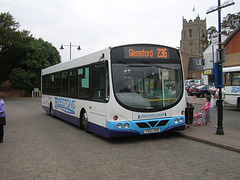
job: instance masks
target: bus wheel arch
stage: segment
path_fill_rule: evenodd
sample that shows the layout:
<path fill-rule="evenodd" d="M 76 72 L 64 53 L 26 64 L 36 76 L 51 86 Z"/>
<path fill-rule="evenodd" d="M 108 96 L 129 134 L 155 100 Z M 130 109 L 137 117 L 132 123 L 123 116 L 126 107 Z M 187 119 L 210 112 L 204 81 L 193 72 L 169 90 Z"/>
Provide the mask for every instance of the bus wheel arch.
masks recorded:
<path fill-rule="evenodd" d="M 237 100 L 237 108 L 239 108 L 240 110 L 240 97 L 238 97 Z"/>
<path fill-rule="evenodd" d="M 80 115 L 80 129 L 82 129 L 86 131 L 86 132 L 90 132 L 89 131 L 88 116 L 85 109 L 82 109 Z"/>
<path fill-rule="evenodd" d="M 53 106 L 51 101 L 50 103 L 49 110 L 49 114 L 51 117 L 55 117 L 53 111 Z"/>

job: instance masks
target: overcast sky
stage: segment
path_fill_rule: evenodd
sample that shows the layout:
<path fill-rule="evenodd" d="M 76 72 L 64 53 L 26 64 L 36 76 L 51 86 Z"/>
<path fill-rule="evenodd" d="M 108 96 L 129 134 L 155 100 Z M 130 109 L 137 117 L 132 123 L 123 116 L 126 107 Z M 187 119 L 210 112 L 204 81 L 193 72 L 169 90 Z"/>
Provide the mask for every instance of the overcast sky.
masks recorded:
<path fill-rule="evenodd" d="M 65 47 L 64 51 L 59 49 L 61 45 L 69 45 L 70 41 L 74 45 L 80 45 L 82 50 L 78 52 L 76 47 L 72 47 L 72 59 L 103 49 L 107 47 L 132 43 L 149 43 L 160 44 L 175 47 L 179 47 L 180 43 L 183 17 L 188 20 L 193 19 L 199 15 L 201 19 L 207 19 L 207 28 L 211 26 L 217 27 L 218 19 L 217 12 L 206 15 L 207 10 L 212 6 L 217 6 L 218 0 L 127 0 L 0 0 L 0 12 L 10 12 L 16 20 L 21 25 L 20 30 L 25 29 L 31 32 L 34 37 L 42 39 L 49 42 L 58 49 L 62 58 L 62 62 L 69 60 L 70 55 L 70 51 L 69 47 Z M 240 11 L 240 0 L 234 0 L 235 5 L 222 9 L 222 17 L 224 17 L 229 13 L 235 13 Z M 222 5 L 227 0 L 221 0 Z"/>

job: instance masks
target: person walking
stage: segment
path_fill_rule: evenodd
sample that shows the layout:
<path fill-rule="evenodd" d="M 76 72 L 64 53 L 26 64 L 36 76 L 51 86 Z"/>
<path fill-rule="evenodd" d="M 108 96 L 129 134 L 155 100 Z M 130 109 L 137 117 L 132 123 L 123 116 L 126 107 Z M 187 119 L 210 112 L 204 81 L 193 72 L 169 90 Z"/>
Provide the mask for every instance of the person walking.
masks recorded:
<path fill-rule="evenodd" d="M 3 100 L 1 98 L 0 101 L 0 143 L 4 142 L 3 141 L 4 133 L 4 125 L 6 125 L 6 117 L 5 104 Z"/>
<path fill-rule="evenodd" d="M 205 121 L 206 125 L 210 125 L 211 123 L 210 117 L 211 113 L 210 114 L 211 110 L 210 112 L 211 108 L 211 98 L 212 97 L 208 96 L 206 98 L 206 103 L 205 104 L 201 109 L 201 110 L 205 110 Z"/>

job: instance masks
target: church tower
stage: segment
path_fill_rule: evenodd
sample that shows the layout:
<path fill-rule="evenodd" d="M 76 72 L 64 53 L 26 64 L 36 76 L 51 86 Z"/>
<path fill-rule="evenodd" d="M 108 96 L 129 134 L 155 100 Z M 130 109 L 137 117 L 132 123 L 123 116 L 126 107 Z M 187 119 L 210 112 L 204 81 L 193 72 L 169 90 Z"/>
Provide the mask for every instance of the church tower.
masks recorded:
<path fill-rule="evenodd" d="M 181 51 L 190 53 L 195 54 L 202 55 L 202 54 L 204 50 L 207 46 L 208 44 L 207 39 L 206 20 L 207 19 L 201 20 L 199 16 L 193 21 L 191 19 L 188 23 L 187 20 L 183 18 L 183 28 L 181 34 L 181 38 L 180 45 Z"/>

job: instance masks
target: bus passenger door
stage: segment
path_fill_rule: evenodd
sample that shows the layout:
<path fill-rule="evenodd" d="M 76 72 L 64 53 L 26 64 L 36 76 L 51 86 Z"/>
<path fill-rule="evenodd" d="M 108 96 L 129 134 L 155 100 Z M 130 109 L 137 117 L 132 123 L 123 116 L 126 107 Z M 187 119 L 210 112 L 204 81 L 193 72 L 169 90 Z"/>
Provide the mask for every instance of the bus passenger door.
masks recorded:
<path fill-rule="evenodd" d="M 96 126 L 90 127 L 90 131 L 92 131 L 96 133 L 98 133 L 99 129 L 102 129 L 100 130 L 101 132 L 101 133 L 106 133 L 106 103 L 108 102 L 109 98 L 109 83 L 108 66 L 107 61 L 103 61 L 95 64 L 93 64 L 92 69 L 92 97 L 93 103 L 91 111 L 90 110 L 92 119 L 90 121 L 92 120 L 92 123 L 98 125 Z"/>

